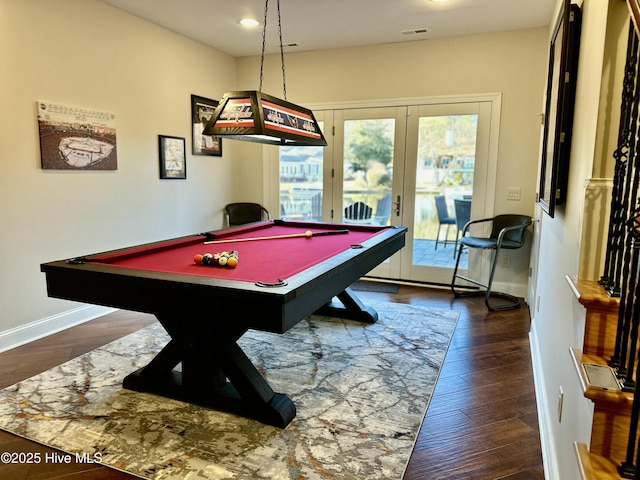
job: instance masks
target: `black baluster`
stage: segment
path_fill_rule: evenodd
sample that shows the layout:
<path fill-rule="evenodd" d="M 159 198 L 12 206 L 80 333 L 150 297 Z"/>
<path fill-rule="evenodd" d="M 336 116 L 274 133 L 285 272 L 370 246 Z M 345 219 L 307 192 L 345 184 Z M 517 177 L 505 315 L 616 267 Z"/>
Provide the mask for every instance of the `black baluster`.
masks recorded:
<path fill-rule="evenodd" d="M 631 269 L 629 283 L 632 287 L 635 293 L 632 303 L 628 303 L 625 308 L 632 310 L 631 319 L 636 326 L 640 321 L 640 298 L 638 286 L 639 271 L 638 270 L 638 258 L 640 250 L 640 209 L 636 209 L 631 215 L 626 225 L 629 226 L 629 234 L 631 238 L 631 244 L 632 256 L 635 267 Z M 618 468 L 618 471 L 623 478 L 635 478 L 636 468 L 633 462 L 636 455 L 640 455 L 640 446 L 636 452 L 636 437 L 638 429 L 638 421 L 640 414 L 640 389 L 636 389 L 633 400 L 630 421 L 629 434 L 625 459 Z M 635 349 L 633 355 L 635 358 Z"/>
<path fill-rule="evenodd" d="M 615 269 L 616 259 L 624 244 L 619 244 L 620 232 L 624 232 L 624 223 L 627 218 L 622 209 L 623 188 L 632 141 L 636 135 L 638 96 L 636 90 L 638 86 L 636 80 L 639 76 L 638 71 L 638 58 L 639 40 L 634 27 L 630 22 L 624 82 L 623 87 L 620 122 L 618 140 L 618 147 L 613 155 L 616 161 L 615 166 L 611 203 L 611 209 L 605 259 L 605 271 L 599 282 L 609 291 L 615 291 L 617 281 Z M 626 328 L 620 316 L 616 332 L 614 352 L 609 362 L 612 367 L 619 367 L 624 357 L 621 353 L 623 349 L 626 351 L 628 324 Z"/>
<path fill-rule="evenodd" d="M 622 187 L 624 180 L 631 138 L 632 113 L 635 94 L 636 79 L 638 75 L 638 37 L 631 22 L 629 29 L 627 53 L 623 86 L 621 98 L 620 118 L 618 136 L 618 145 L 613 154 L 615 161 L 611 202 L 611 211 L 608 232 L 604 271 L 599 283 L 608 287 L 614 276 L 613 271 L 614 242 L 615 234 L 620 223 L 618 215 L 621 198 Z"/>
<path fill-rule="evenodd" d="M 627 365 L 621 364 L 617 371 L 618 375 L 623 377 L 622 382 L 624 391 L 635 391 L 636 384 L 634 372 L 640 317 L 637 304 L 638 300 L 638 261 L 640 245 L 639 241 L 633 235 L 629 235 L 628 247 L 625 252 L 625 265 L 622 291 L 628 293 L 621 296 L 621 300 L 619 314 L 619 323 L 621 318 L 627 331 L 630 324 L 631 331 L 628 337 L 630 342 Z M 627 354 L 624 347 L 625 343 L 621 352 L 623 360 Z"/>

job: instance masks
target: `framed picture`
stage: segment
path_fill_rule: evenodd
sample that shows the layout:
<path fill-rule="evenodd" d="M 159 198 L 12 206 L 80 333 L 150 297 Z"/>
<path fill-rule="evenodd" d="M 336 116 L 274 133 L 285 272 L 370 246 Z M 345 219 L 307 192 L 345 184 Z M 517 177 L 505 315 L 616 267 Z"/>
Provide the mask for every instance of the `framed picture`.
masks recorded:
<path fill-rule="evenodd" d="M 193 155 L 213 156 L 222 156 L 222 138 L 216 136 L 206 135 L 202 134 L 203 129 L 212 115 L 219 102 L 217 101 L 194 95 L 191 95 L 192 119 L 192 151 Z"/>
<path fill-rule="evenodd" d="M 160 179 L 186 179 L 186 161 L 185 138 L 159 135 Z"/>
<path fill-rule="evenodd" d="M 48 102 L 37 101 L 37 115 L 40 143 L 41 163 L 43 169 L 68 170 L 117 170 L 116 125 L 116 118 L 114 113 L 93 109 Z"/>
<path fill-rule="evenodd" d="M 550 46 L 548 76 L 544 120 L 543 141 L 538 203 L 549 216 L 554 217 L 556 206 L 564 203 L 566 199 L 575 97 L 581 24 L 581 12 L 578 5 L 570 3 L 570 0 L 564 0 L 553 33 Z"/>

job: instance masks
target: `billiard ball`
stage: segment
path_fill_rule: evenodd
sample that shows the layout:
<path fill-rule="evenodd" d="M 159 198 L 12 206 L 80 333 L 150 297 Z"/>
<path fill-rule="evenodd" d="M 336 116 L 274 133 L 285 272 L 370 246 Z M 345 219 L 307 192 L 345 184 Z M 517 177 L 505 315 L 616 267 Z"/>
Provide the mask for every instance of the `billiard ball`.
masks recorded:
<path fill-rule="evenodd" d="M 228 258 L 227 262 L 227 266 L 233 268 L 237 267 L 238 261 L 237 257 L 233 256 L 232 256 Z"/>
<path fill-rule="evenodd" d="M 210 253 L 205 253 L 202 257 L 202 264 L 205 265 L 209 265 L 211 262 L 213 258 L 213 255 Z"/>
<path fill-rule="evenodd" d="M 196 264 L 200 264 L 202 263 L 203 255 L 201 254 L 196 254 L 193 259 Z"/>

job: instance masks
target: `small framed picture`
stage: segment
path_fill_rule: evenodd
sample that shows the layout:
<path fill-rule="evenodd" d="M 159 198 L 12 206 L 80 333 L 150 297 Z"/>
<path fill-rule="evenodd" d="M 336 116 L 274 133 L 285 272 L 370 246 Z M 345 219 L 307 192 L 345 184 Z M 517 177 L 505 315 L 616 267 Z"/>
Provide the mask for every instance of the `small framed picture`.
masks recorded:
<path fill-rule="evenodd" d="M 192 117 L 192 151 L 193 155 L 211 156 L 222 156 L 222 138 L 216 136 L 206 135 L 202 134 L 204 128 L 219 103 L 220 102 L 195 95 L 191 95 Z"/>
<path fill-rule="evenodd" d="M 186 159 L 185 138 L 169 136 L 159 135 L 159 146 L 160 176 L 161 179 L 186 179 Z"/>

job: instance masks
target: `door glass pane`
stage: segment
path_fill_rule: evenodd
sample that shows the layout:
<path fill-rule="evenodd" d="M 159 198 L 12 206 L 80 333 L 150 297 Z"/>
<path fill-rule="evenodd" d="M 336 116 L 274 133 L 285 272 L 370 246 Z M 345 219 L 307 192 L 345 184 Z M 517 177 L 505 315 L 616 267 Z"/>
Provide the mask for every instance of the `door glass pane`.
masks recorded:
<path fill-rule="evenodd" d="M 322 221 L 323 158 L 324 147 L 281 146 L 279 150 L 280 207 L 280 218 L 292 220 L 317 221 Z"/>
<path fill-rule="evenodd" d="M 387 225 L 391 216 L 391 195 L 393 168 L 395 118 L 385 119 L 347 120 L 344 123 L 343 202 L 343 221 L 347 223 L 361 223 Z"/>
<path fill-rule="evenodd" d="M 413 264 L 449 268 L 453 267 L 455 262 L 456 241 L 465 224 L 470 218 L 470 212 L 473 190 L 478 114 L 468 115 L 424 116 L 419 119 L 418 156 L 417 166 L 413 250 Z M 465 253 L 461 259 L 460 268 L 467 268 L 467 257 Z M 438 202 L 442 208 L 437 208 Z"/>

